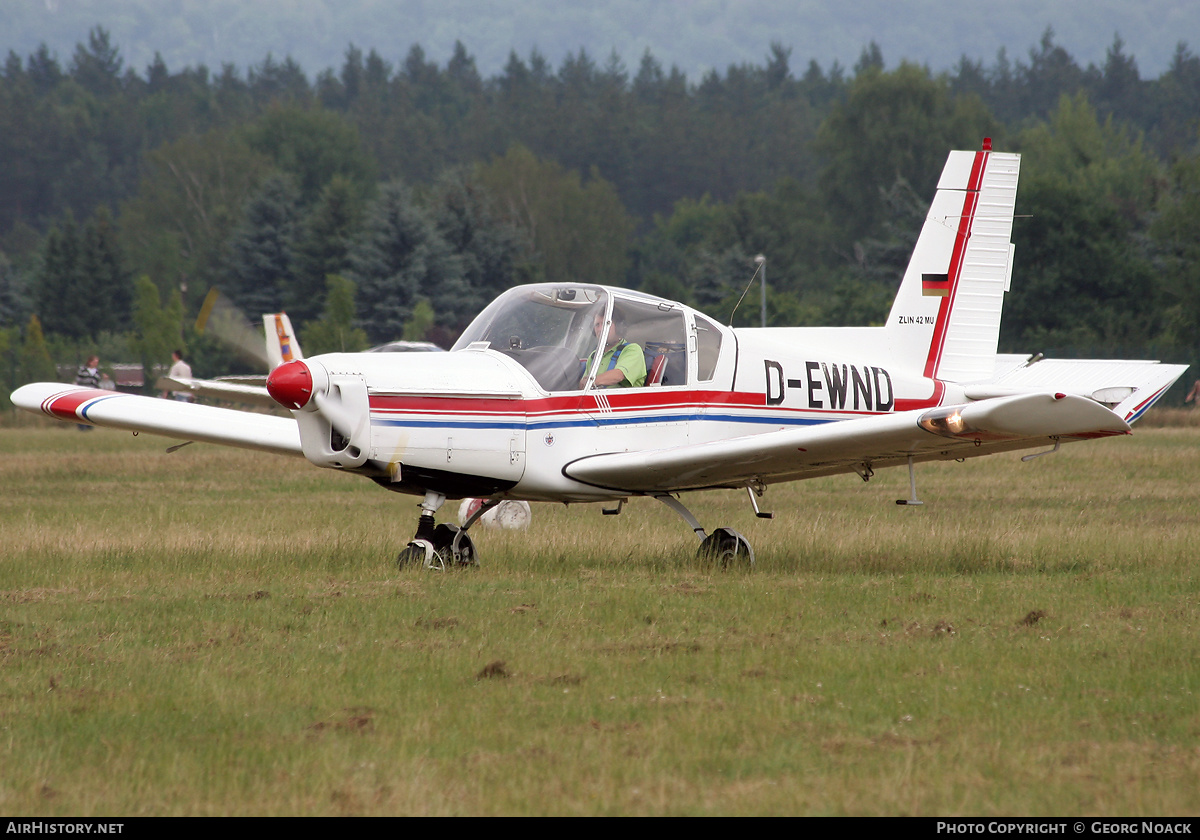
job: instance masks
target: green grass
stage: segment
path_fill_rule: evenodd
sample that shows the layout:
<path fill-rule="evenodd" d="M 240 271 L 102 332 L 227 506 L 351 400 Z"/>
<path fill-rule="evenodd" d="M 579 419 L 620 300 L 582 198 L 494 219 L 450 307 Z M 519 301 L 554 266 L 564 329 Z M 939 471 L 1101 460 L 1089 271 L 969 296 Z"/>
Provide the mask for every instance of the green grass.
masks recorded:
<path fill-rule="evenodd" d="M 756 520 L 743 493 L 710 493 L 686 499 L 706 526 L 726 525 L 747 534 L 759 556 L 756 570 L 716 572 L 694 559 L 696 540 L 679 518 L 657 502 L 633 499 L 620 517 L 602 517 L 597 506 L 537 505 L 527 533 L 478 531 L 481 568 L 445 574 L 394 568 L 390 560 L 416 526 L 417 500 L 292 460 L 194 445 L 167 456 L 163 440 L 114 432 L 33 426 L 0 430 L 0 812 L 37 815 L 340 814 L 476 814 L 1191 815 L 1200 810 L 1200 621 L 1200 483 L 1196 482 L 1200 428 L 1143 428 L 1131 438 L 1076 445 L 1026 464 L 1011 455 L 917 468 L 921 509 L 894 505 L 908 491 L 905 471 L 882 472 L 866 486 L 853 475 L 769 489 L 763 504 L 777 519 Z"/>

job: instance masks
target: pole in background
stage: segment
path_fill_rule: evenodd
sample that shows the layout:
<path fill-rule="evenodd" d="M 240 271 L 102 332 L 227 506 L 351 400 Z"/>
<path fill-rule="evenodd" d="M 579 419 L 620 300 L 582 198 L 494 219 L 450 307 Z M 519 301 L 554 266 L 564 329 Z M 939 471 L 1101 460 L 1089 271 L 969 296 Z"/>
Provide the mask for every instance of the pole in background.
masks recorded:
<path fill-rule="evenodd" d="M 764 255 L 760 254 L 755 257 L 755 263 L 759 265 L 761 273 L 761 326 L 765 329 L 767 325 L 766 302 L 766 269 L 765 267 L 766 259 Z"/>

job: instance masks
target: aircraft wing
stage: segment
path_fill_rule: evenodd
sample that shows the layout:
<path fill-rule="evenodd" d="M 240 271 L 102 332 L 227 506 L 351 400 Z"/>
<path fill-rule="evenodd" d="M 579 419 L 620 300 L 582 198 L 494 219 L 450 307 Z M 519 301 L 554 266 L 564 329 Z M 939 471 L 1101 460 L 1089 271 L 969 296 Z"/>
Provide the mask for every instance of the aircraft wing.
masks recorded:
<path fill-rule="evenodd" d="M 774 483 L 854 471 L 865 478 L 878 468 L 905 464 L 910 455 L 914 461 L 948 460 L 1051 445 L 1055 443 L 1129 433 L 1130 425 L 1107 408 L 1091 399 L 1059 393 L 1039 393 L 997 398 L 969 404 L 889 414 L 723 440 L 648 451 L 604 454 L 584 457 L 565 466 L 564 473 L 571 478 L 599 487 L 645 493 Z"/>
<path fill-rule="evenodd" d="M 18 407 L 62 420 L 160 435 L 178 440 L 206 442 L 280 454 L 303 455 L 297 423 L 291 418 L 247 412 L 106 390 L 66 386 L 61 383 L 32 383 L 13 391 L 12 402 Z"/>
<path fill-rule="evenodd" d="M 162 391 L 184 391 L 200 396 L 264 407 L 274 407 L 278 405 L 269 395 L 265 386 L 265 377 L 216 379 L 191 379 L 165 376 L 159 378 L 155 384 L 156 389 Z"/>

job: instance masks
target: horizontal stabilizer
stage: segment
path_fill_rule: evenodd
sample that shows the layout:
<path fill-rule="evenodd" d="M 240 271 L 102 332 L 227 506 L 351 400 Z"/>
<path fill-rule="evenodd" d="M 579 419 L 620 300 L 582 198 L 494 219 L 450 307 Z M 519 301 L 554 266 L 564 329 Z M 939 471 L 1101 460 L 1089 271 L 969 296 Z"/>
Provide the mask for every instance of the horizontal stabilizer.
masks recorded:
<path fill-rule="evenodd" d="M 280 454 L 303 455 L 297 424 L 293 419 L 105 390 L 66 386 L 61 383 L 33 383 L 17 389 L 11 397 L 14 404 L 23 409 L 65 421 L 156 434 L 178 440 L 206 442 Z"/>
<path fill-rule="evenodd" d="M 1092 400 L 1072 395 L 1037 393 L 1002 398 L 970 404 L 896 413 L 731 439 L 643 452 L 602 454 L 583 458 L 565 466 L 566 476 L 595 486 L 644 493 L 770 483 L 849 472 L 869 475 L 874 469 L 904 464 L 910 456 L 914 461 L 945 460 L 1044 446 L 1055 440 L 1079 440 L 1129 433 L 1129 425 L 1111 411 Z"/>
<path fill-rule="evenodd" d="M 1156 361 L 1128 360 L 1030 359 L 1022 356 L 1002 355 L 997 357 L 997 376 L 992 381 L 964 386 L 966 395 L 969 399 L 981 400 L 1036 391 L 1055 391 L 1086 397 L 1105 405 L 1128 423 L 1133 423 L 1143 415 L 1188 368 L 1184 365 L 1163 364 Z"/>

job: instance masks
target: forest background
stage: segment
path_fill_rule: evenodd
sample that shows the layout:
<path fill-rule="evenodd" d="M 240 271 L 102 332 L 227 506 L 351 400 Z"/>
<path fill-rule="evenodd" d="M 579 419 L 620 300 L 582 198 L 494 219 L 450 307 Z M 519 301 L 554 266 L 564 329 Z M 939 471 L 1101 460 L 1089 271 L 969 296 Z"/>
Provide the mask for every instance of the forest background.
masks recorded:
<path fill-rule="evenodd" d="M 793 59 L 791 48 L 771 42 L 761 59 L 690 77 L 647 51 L 636 58 L 571 51 L 556 65 L 535 49 L 510 55 L 501 70 L 485 76 L 461 41 L 445 61 L 432 61 L 417 44 L 397 63 L 372 50 L 347 47 L 339 64 L 309 75 L 296 60 L 267 55 L 242 71 L 232 64 L 170 68 L 158 53 L 143 72 L 127 65 L 107 29 L 96 27 L 65 61 L 44 44 L 23 55 L 9 51 L 0 78 L 0 399 L 21 382 L 56 378 L 55 363 L 76 365 L 94 351 L 106 362 L 162 363 L 181 345 L 200 376 L 250 370 L 228 347 L 194 327 L 199 305 L 212 287 L 248 315 L 287 309 L 307 352 L 356 348 L 401 337 L 431 339 L 447 347 L 486 301 L 513 284 L 543 280 L 612 283 L 684 300 L 727 322 L 761 255 L 767 259 L 770 325 L 869 324 L 884 320 L 949 148 L 978 148 L 982 138 L 1024 156 L 1014 235 L 1016 262 L 1001 335 L 1001 351 L 1054 355 L 1147 357 L 1196 364 L 1200 359 L 1200 61 L 1184 43 L 1151 62 L 1167 69 L 1146 80 L 1117 36 L 1101 61 L 1082 65 L 1047 31 L 1022 59 L 962 57 L 949 72 L 904 60 L 889 66 L 873 41 L 852 66 Z M 757 324 L 757 308 L 745 306 L 733 321 Z"/>

